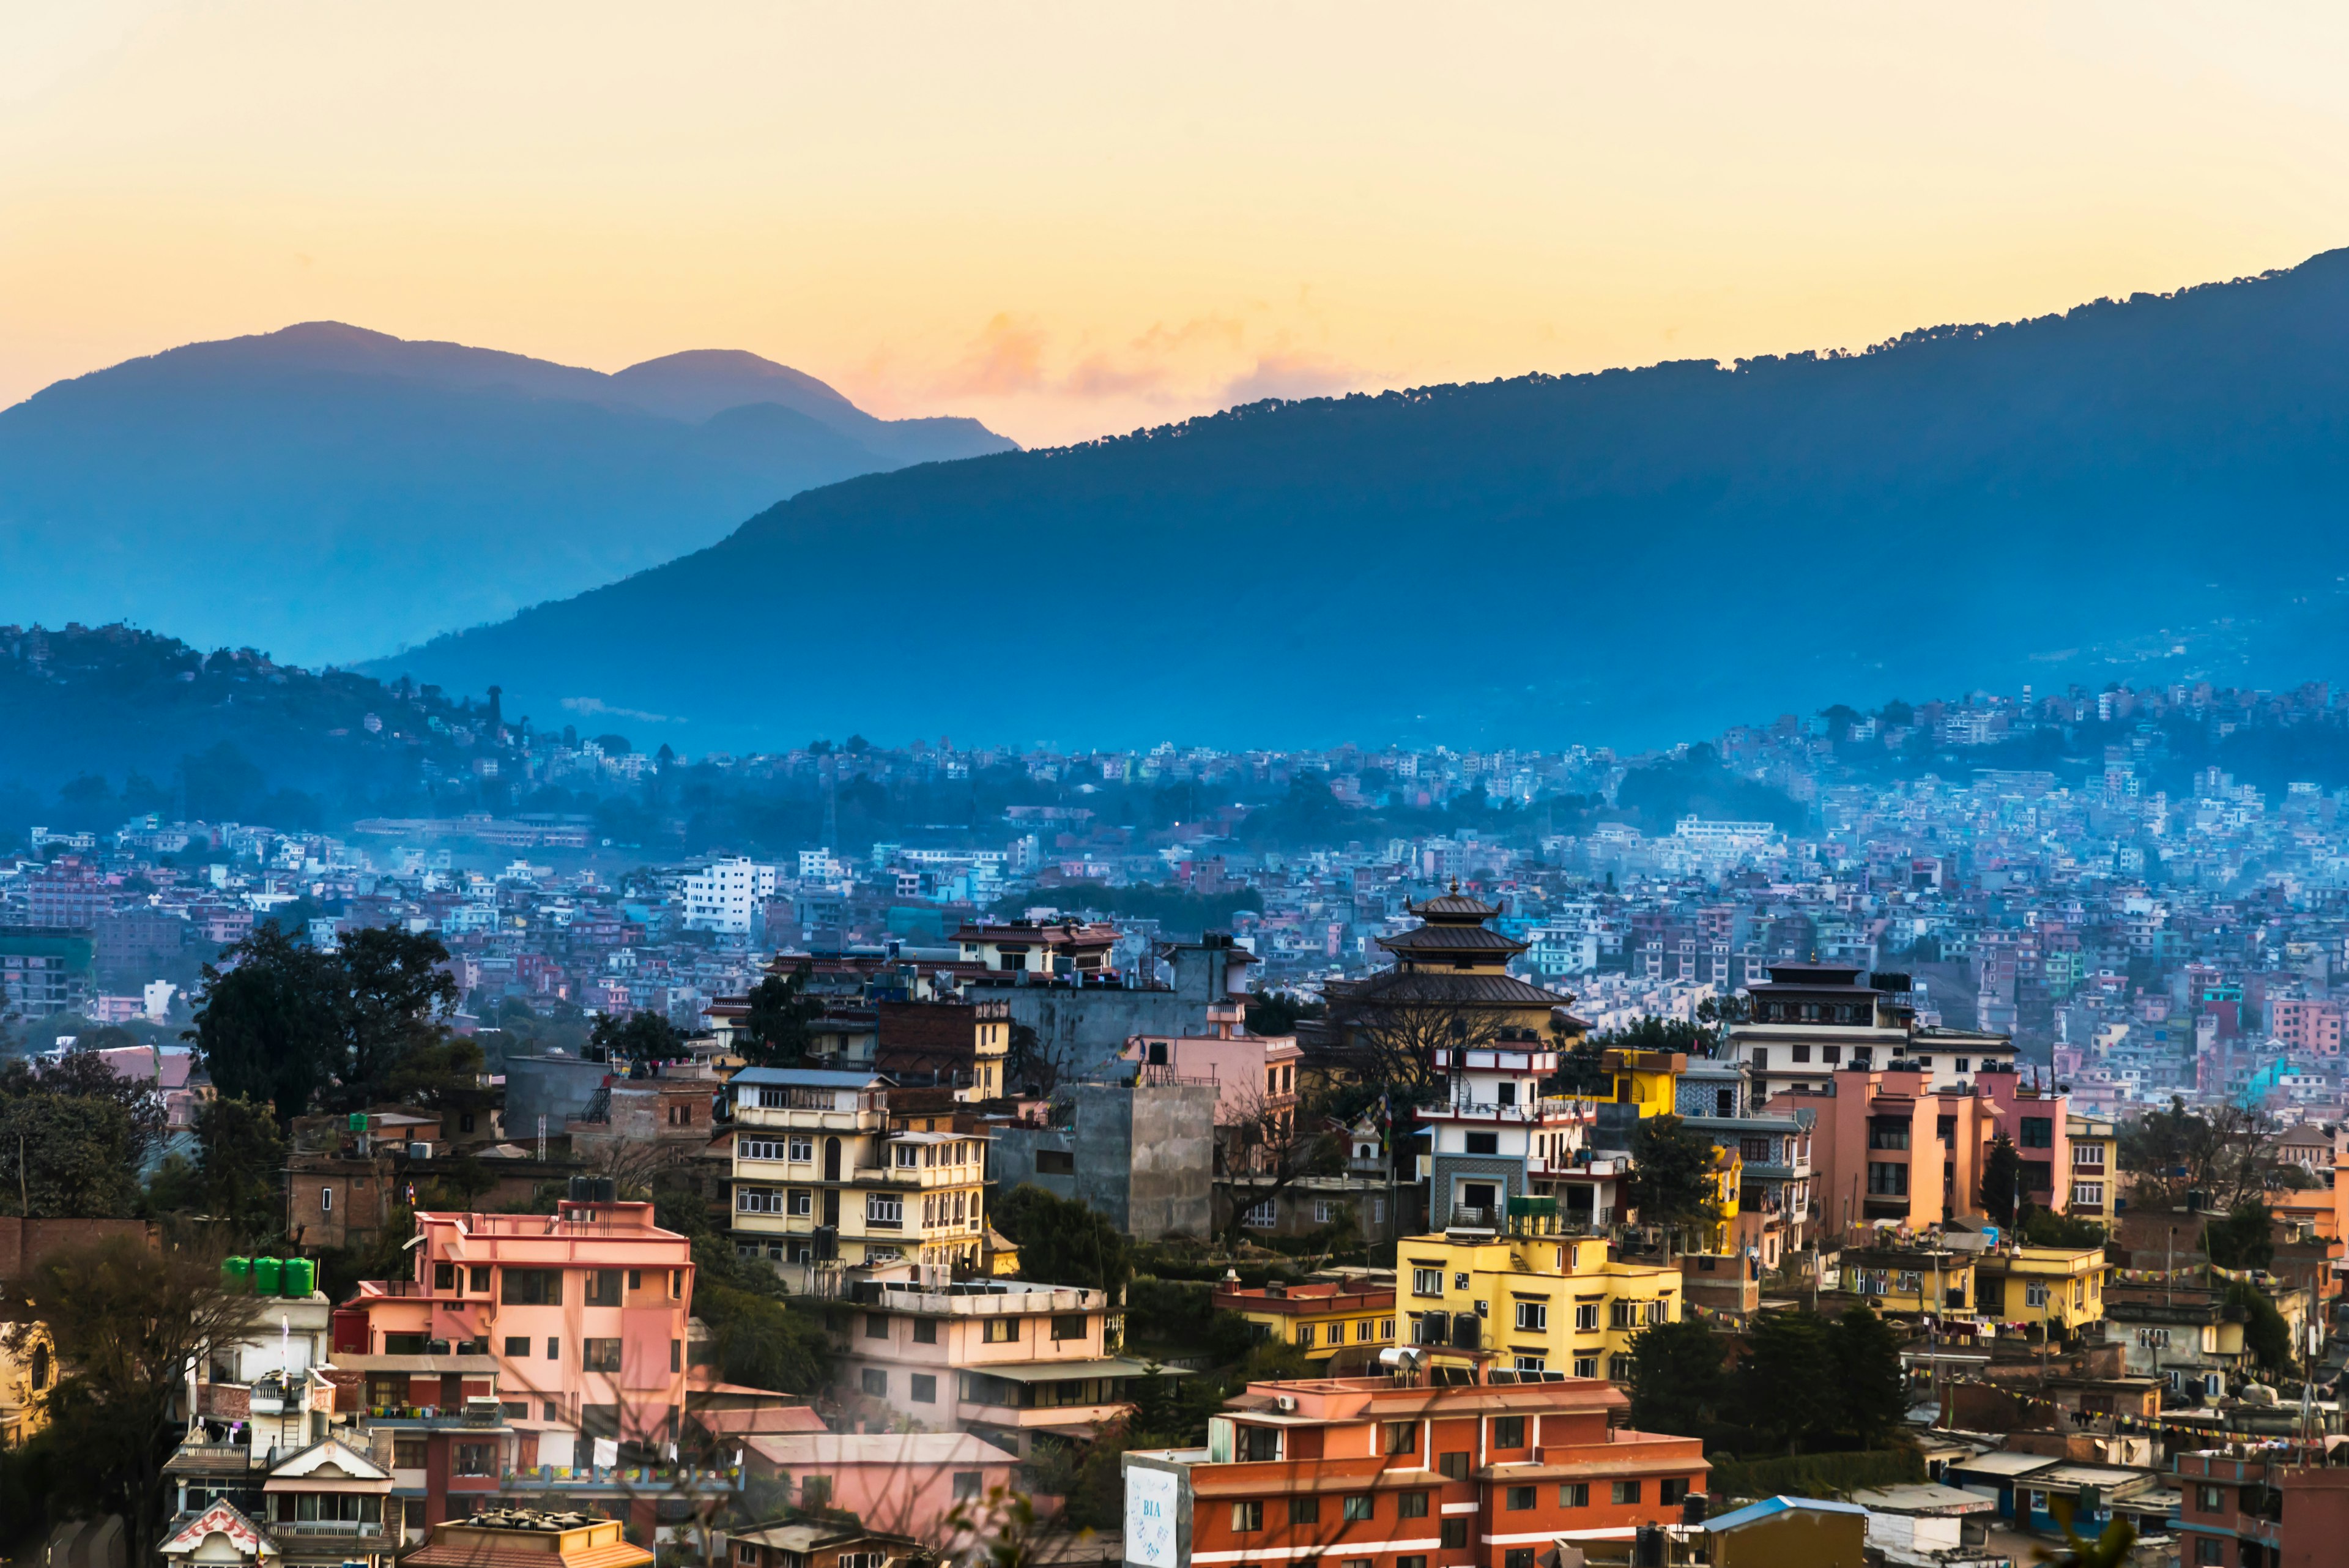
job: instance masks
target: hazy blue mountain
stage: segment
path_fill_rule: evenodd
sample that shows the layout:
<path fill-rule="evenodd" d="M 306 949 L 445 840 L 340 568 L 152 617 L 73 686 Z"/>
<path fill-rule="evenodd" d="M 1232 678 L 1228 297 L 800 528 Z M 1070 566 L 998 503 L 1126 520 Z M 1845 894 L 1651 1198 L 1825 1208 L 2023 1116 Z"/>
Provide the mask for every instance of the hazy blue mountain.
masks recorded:
<path fill-rule="evenodd" d="M 706 545 L 778 497 L 865 472 L 1013 448 L 969 420 L 878 421 L 812 378 L 743 353 L 676 355 L 613 375 L 454 344 L 409 341 L 335 323 L 313 323 L 263 336 L 192 345 L 60 383 L 0 413 L 0 622 L 129 621 L 164 628 L 203 646 L 256 646 L 291 662 L 348 661 L 596 585 Z"/>
<path fill-rule="evenodd" d="M 465 691 L 501 682 L 512 712 L 587 700 L 675 721 L 636 730 L 693 750 L 797 743 L 815 734 L 1119 742 L 1189 740 L 1290 744 L 1410 736 L 1466 742 L 1669 741 L 1787 709 L 1962 689 L 2195 674 L 2247 684 L 2349 674 L 2341 582 L 2349 560 L 2349 251 L 2284 272 L 2008 325 L 1930 328 L 1863 355 L 1704 362 L 1250 407 L 1107 441 L 864 477 L 792 497 L 683 559 L 378 664 Z"/>

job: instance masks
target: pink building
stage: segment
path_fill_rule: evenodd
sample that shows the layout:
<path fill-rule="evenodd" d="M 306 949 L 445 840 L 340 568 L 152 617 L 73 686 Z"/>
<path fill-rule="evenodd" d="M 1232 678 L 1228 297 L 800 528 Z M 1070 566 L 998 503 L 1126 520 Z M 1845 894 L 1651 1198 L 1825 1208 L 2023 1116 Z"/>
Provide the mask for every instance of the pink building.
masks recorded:
<path fill-rule="evenodd" d="M 1812 1137 L 1813 1194 L 1822 1231 L 1832 1236 L 1886 1219 L 1920 1230 L 1957 1219 L 1982 1217 L 1980 1197 L 1982 1168 L 1998 1135 L 2011 1138 L 2021 1160 L 2023 1196 L 2036 1207 L 2064 1211 L 2069 1201 L 2070 1163 L 2067 1096 L 2026 1086 L 2013 1073 L 1982 1071 L 1968 1084 L 1933 1088 L 1927 1069 L 1847 1068 L 1834 1073 L 1827 1093 L 1801 1088 L 1774 1096 L 1767 1109 L 1781 1116 L 1804 1107 L 1816 1113 Z"/>
<path fill-rule="evenodd" d="M 1293 1036 L 1255 1036 L 1246 1030 L 1245 1003 L 1237 999 L 1207 1004 L 1207 1033 L 1202 1036 L 1135 1036 L 1127 1041 L 1123 1059 L 1140 1065 L 1143 1081 L 1213 1082 L 1218 1088 L 1216 1124 L 1226 1127 L 1257 1120 L 1263 1115 L 1294 1108 L 1298 1096 L 1297 1075 L 1302 1054 Z"/>
<path fill-rule="evenodd" d="M 935 1543 L 946 1540 L 945 1517 L 960 1502 L 969 1500 L 981 1513 L 985 1499 L 998 1488 L 1010 1489 L 1018 1462 L 1011 1455 L 969 1433 L 890 1433 L 861 1435 L 802 1434 L 750 1437 L 743 1443 L 745 1470 L 752 1476 L 783 1480 L 794 1502 L 804 1508 L 826 1506 L 853 1512 L 870 1529 Z"/>
<path fill-rule="evenodd" d="M 429 1524 L 446 1519 L 450 1490 L 498 1490 L 500 1476 L 547 1467 L 550 1480 L 615 1466 L 654 1462 L 678 1437 L 687 1383 L 685 1351 L 694 1279 L 688 1240 L 654 1225 L 648 1202 L 564 1201 L 554 1216 L 420 1212 L 409 1278 L 367 1282 L 334 1318 L 334 1365 L 359 1377 L 366 1409 L 415 1410 L 419 1465 L 400 1484 L 426 1489 Z M 463 1431 L 463 1462 L 434 1458 L 434 1424 L 493 1407 L 497 1418 Z M 433 1400 L 416 1400 L 418 1387 L 442 1390 Z"/>
<path fill-rule="evenodd" d="M 2289 1048 L 2327 1055 L 2338 1055 L 2342 1045 L 2343 1008 L 2335 1002 L 2276 996 L 2269 1001 L 2272 1035 Z"/>

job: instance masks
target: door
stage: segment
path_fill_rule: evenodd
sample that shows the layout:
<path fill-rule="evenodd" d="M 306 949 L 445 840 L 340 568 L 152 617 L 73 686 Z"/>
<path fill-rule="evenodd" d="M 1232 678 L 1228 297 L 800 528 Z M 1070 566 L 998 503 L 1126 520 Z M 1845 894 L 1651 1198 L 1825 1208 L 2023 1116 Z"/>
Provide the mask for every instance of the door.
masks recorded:
<path fill-rule="evenodd" d="M 837 1182 L 841 1177 L 841 1141 L 836 1137 L 829 1137 L 825 1143 L 823 1179 L 829 1182 Z"/>

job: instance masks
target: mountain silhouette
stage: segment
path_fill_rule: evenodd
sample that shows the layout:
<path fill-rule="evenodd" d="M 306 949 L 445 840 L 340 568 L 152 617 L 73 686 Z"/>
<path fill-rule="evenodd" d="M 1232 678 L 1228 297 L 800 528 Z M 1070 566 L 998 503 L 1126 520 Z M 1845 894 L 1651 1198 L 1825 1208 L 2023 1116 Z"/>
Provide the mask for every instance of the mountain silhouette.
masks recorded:
<path fill-rule="evenodd" d="M 511 711 L 618 707 L 675 722 L 636 729 L 690 750 L 797 745 L 816 735 L 1128 744 L 1164 741 L 1290 745 L 1413 738 L 1461 744 L 1661 743 L 1828 702 L 2175 677 L 2250 685 L 2342 676 L 2349 643 L 2349 250 L 2278 274 L 2083 306 L 2023 323 L 1924 329 L 1861 354 L 1690 363 L 1253 406 L 1091 444 L 867 476 L 787 499 L 711 546 L 621 581 L 377 663 L 464 691 L 501 682 Z M 709 615 L 709 609 L 788 597 L 789 617 Z"/>
<path fill-rule="evenodd" d="M 776 498 L 863 473 L 1013 449 L 973 420 L 876 420 L 815 379 L 745 353 L 671 355 L 614 375 L 450 343 L 412 341 L 327 321 L 174 349 L 57 384 L 0 414 L 0 621 L 129 621 L 165 628 L 202 646 L 254 646 L 297 663 L 347 661 L 594 586 L 704 546 Z"/>

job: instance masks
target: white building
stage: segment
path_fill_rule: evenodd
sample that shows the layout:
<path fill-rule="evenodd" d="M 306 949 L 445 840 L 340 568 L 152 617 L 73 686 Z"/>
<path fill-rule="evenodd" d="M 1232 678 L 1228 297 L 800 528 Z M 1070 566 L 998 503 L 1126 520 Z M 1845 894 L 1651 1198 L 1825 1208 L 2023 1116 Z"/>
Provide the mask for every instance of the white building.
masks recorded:
<path fill-rule="evenodd" d="M 682 887 L 686 928 L 747 936 L 765 901 L 773 896 L 777 882 L 776 867 L 742 857 L 714 861 L 705 871 L 687 876 Z"/>

